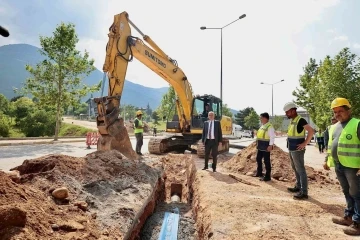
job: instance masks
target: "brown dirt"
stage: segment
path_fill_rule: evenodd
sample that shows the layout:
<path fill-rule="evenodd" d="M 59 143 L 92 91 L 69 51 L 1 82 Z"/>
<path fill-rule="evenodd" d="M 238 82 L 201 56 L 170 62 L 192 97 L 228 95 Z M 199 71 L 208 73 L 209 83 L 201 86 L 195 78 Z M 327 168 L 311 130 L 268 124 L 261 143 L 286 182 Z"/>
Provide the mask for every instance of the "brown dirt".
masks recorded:
<path fill-rule="evenodd" d="M 256 156 L 257 152 L 256 145 L 256 141 L 235 155 L 228 161 L 218 164 L 232 171 L 248 175 L 252 175 L 256 173 L 257 164 L 256 161 Z M 271 153 L 272 177 L 278 180 L 286 182 L 295 182 L 294 172 L 291 166 L 290 161 L 289 154 L 278 147 L 276 145 Z M 311 183 L 328 184 L 338 184 L 338 182 L 330 178 L 328 173 L 321 170 L 319 171 L 314 170 L 314 168 L 305 165 L 308 177 L 308 178 Z"/>
<path fill-rule="evenodd" d="M 0 239 L 121 239 L 125 238 L 134 239 L 147 218 L 154 209 L 159 187 L 159 179 L 162 174 L 162 167 L 152 168 L 143 163 L 132 161 L 125 158 L 117 151 L 102 152 L 98 151 L 81 158 L 77 158 L 63 155 L 49 155 L 41 158 L 30 160 L 25 160 L 23 164 L 15 168 L 21 175 L 21 183 L 15 183 L 4 173 L 0 173 L 0 216 L 5 216 L 0 218 Z M 57 187 L 66 187 L 69 191 L 69 197 L 64 200 L 57 200 L 50 194 Z M 15 218 L 13 213 L 18 213 Z"/>
<path fill-rule="evenodd" d="M 198 171 L 196 175 L 195 184 L 194 200 L 193 204 L 196 215 L 196 226 L 200 239 L 212 239 L 231 240 L 244 239 L 251 240 L 262 239 L 352 239 L 343 233 L 343 227 L 332 223 L 331 216 L 342 216 L 344 207 L 344 198 L 339 187 L 335 185 L 320 186 L 312 183 L 309 188 L 309 199 L 305 201 L 294 200 L 291 193 L 287 192 L 286 187 L 293 185 L 281 181 L 261 182 L 256 178 L 237 174 L 234 175 L 254 184 L 252 185 L 245 184 L 229 177 L 227 172 L 219 166 L 218 173 L 207 171 Z"/>

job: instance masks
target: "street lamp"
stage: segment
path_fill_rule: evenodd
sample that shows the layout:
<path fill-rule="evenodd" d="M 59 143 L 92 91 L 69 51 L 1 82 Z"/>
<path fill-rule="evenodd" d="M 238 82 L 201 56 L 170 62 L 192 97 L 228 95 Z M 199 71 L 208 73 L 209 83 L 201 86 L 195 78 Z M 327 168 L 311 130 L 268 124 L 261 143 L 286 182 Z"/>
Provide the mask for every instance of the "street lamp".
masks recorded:
<path fill-rule="evenodd" d="M 220 72 L 221 70 L 220 74 L 221 76 L 220 83 L 220 98 L 222 101 L 222 92 L 223 94 L 222 87 L 223 74 L 222 67 L 222 61 L 223 63 L 222 58 L 222 30 L 226 27 L 237 21 L 246 17 L 246 14 L 242 14 L 239 18 L 224 26 L 219 28 L 209 28 L 205 26 L 200 27 L 201 30 L 211 29 L 220 30 L 221 32 L 221 67 Z"/>
<path fill-rule="evenodd" d="M 284 78 L 283 80 L 273 83 L 266 83 L 262 82 L 259 84 L 270 85 L 272 86 L 272 118 L 274 116 L 273 109 L 273 85 L 277 84 L 284 81 Z"/>

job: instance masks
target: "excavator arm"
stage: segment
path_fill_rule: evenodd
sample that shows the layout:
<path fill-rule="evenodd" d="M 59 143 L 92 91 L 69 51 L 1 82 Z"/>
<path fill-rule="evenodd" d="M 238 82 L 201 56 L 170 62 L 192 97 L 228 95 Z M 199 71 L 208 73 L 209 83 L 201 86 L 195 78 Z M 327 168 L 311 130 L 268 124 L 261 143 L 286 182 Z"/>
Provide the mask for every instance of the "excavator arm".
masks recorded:
<path fill-rule="evenodd" d="M 134 155 L 128 135 L 122 119 L 118 119 L 121 97 L 124 85 L 128 63 L 132 61 L 134 57 L 169 83 L 174 89 L 178 98 L 176 105 L 181 126 L 185 122 L 191 120 L 191 109 L 193 98 L 193 94 L 191 86 L 184 72 L 177 66 L 177 62 L 166 55 L 149 36 L 144 35 L 130 20 L 126 11 L 114 16 L 114 21 L 109 30 L 109 39 L 106 48 L 106 55 L 103 70 L 109 80 L 108 94 L 107 96 L 94 99 L 97 104 L 98 113 L 97 120 L 97 126 L 101 135 L 100 145 L 99 150 L 103 150 L 114 149 L 110 146 L 120 145 L 125 147 L 116 148 L 125 155 L 132 156 Z M 130 25 L 138 31 L 143 37 L 144 41 L 137 37 L 132 36 Z M 152 48 L 146 45 L 146 41 Z M 128 150 L 129 146 L 131 150 Z"/>
<path fill-rule="evenodd" d="M 170 84 L 174 89 L 177 97 L 176 102 L 177 116 L 174 117 L 167 127 L 167 132 L 176 133 L 182 133 L 182 135 L 165 136 L 161 138 L 151 138 L 148 145 L 150 153 L 159 154 L 173 150 L 178 151 L 189 149 L 191 145 L 196 144 L 201 137 L 203 119 L 198 118 L 199 116 L 192 116 L 193 105 L 195 106 L 195 100 L 201 104 L 210 103 L 215 104 L 218 113 L 221 119 L 222 131 L 228 135 L 231 128 L 231 118 L 224 116 L 221 117 L 221 100 L 211 95 L 198 96 L 194 96 L 191 85 L 183 71 L 178 66 L 176 60 L 171 58 L 148 36 L 142 33 L 134 23 L 130 20 L 127 11 L 114 16 L 114 21 L 109 30 L 105 61 L 103 68 L 104 73 L 109 79 L 108 95 L 104 97 L 96 98 L 98 113 L 97 122 L 97 126 L 101 135 L 97 150 L 104 150 L 117 149 L 126 156 L 131 157 L 137 154 L 133 151 L 123 120 L 118 118 L 120 105 L 128 63 L 132 61 L 134 57 Z M 229 147 L 228 140 L 223 138 L 223 148 L 218 152 L 228 151 Z M 198 156 L 204 156 L 204 148 L 201 142 L 197 148 Z M 141 35 L 143 39 L 131 35 L 131 26 Z"/>

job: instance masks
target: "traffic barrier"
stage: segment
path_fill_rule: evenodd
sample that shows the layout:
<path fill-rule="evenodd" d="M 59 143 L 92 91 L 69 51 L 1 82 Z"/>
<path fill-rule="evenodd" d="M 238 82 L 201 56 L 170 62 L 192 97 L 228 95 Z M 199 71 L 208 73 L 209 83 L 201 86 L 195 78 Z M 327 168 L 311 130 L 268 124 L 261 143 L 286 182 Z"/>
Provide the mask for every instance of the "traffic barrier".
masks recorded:
<path fill-rule="evenodd" d="M 87 149 L 91 149 L 90 145 L 97 145 L 98 140 L 100 135 L 98 132 L 88 132 L 87 134 L 86 141 Z"/>

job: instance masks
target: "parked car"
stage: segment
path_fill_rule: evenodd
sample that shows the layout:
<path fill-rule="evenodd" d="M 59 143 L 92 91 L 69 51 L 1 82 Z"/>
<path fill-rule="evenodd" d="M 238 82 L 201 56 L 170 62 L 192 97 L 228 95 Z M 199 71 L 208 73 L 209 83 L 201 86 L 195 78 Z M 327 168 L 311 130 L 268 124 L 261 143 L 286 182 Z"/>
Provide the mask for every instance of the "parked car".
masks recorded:
<path fill-rule="evenodd" d="M 248 130 L 244 130 L 242 133 L 242 137 L 244 137 L 251 138 L 251 131 Z"/>

